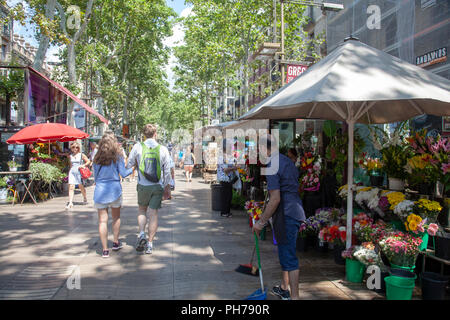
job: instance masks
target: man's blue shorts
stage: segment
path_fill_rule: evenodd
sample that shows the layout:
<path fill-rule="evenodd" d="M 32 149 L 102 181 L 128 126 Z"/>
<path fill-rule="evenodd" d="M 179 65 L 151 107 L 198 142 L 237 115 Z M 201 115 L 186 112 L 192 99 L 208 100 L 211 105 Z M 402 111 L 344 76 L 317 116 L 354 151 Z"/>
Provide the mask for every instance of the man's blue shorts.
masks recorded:
<path fill-rule="evenodd" d="M 298 260 L 296 253 L 296 243 L 299 230 L 301 223 L 298 221 L 288 216 L 285 216 L 285 228 L 287 240 L 286 244 L 278 244 L 278 251 L 280 263 L 283 271 L 291 271 L 299 269 L 299 265 Z"/>

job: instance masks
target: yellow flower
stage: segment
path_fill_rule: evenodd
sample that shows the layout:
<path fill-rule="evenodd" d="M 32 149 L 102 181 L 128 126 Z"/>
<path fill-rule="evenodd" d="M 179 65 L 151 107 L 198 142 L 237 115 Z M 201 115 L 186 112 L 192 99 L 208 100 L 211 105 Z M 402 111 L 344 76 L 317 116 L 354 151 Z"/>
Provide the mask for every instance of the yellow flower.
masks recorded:
<path fill-rule="evenodd" d="M 347 189 L 347 185 L 345 185 L 341 186 L 338 190 L 339 192 L 343 189 L 345 189 L 343 188 Z"/>
<path fill-rule="evenodd" d="M 365 187 L 367 188 L 363 188 L 357 191 L 357 193 L 364 192 L 372 190 L 372 187 Z"/>
<path fill-rule="evenodd" d="M 415 222 L 417 221 L 411 221 L 409 224 L 409 228 L 411 231 L 415 231 L 417 229 L 418 225 L 419 224 Z"/>
<path fill-rule="evenodd" d="M 391 204 L 390 209 L 390 210 L 394 210 L 395 207 L 401 202 L 405 200 L 405 195 L 399 192 L 393 192 L 387 195 L 388 201 Z"/>
<path fill-rule="evenodd" d="M 412 223 L 419 225 L 422 220 L 422 218 L 418 215 L 411 213 L 413 214 L 410 214 L 407 218 L 407 222 L 411 224 Z"/>

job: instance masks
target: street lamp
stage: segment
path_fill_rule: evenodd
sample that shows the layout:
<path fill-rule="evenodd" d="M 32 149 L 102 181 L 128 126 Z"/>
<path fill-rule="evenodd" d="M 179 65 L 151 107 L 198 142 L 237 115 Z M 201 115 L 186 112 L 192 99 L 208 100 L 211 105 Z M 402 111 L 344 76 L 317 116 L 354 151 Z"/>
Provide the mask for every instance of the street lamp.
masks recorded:
<path fill-rule="evenodd" d="M 291 3 L 312 6 L 320 7 L 324 11 L 339 11 L 345 9 L 343 4 L 332 3 L 326 2 L 319 3 L 311 1 L 284 0 L 280 0 L 281 4 L 281 60 L 285 60 L 284 36 L 284 3 Z M 285 82 L 285 64 L 281 61 L 281 74 L 282 86 L 284 86 Z"/>

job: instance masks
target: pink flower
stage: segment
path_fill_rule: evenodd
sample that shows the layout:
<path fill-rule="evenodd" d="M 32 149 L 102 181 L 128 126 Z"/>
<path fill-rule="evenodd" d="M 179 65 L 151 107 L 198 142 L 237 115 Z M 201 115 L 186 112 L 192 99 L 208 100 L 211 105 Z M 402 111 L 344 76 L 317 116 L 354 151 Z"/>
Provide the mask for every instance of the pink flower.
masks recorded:
<path fill-rule="evenodd" d="M 450 173 L 450 163 L 446 163 L 448 164 L 442 164 L 442 168 L 441 166 L 444 175 L 448 173 Z"/>
<path fill-rule="evenodd" d="M 432 236 L 436 236 L 435 235 L 437 232 L 439 228 L 437 224 L 433 223 L 431 223 L 428 227 L 428 234 Z"/>

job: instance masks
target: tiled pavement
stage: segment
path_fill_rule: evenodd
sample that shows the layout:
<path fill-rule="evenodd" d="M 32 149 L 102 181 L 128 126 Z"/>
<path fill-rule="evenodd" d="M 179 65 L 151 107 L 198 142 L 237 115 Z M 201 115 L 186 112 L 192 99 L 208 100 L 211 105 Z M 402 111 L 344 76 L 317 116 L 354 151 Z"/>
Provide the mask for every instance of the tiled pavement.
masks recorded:
<path fill-rule="evenodd" d="M 165 201 L 159 215 L 159 226 L 153 255 L 137 254 L 134 248 L 137 234 L 137 211 L 135 182 L 123 182 L 124 204 L 121 216 L 121 239 L 125 247 L 118 252 L 112 252 L 109 259 L 102 258 L 97 226 L 97 214 L 91 203 L 84 206 L 75 204 L 74 209 L 70 211 L 65 210 L 66 197 L 56 198 L 37 205 L 0 205 L 0 299 L 242 299 L 260 287 L 258 278 L 237 273 L 233 270 L 241 263 L 248 263 L 253 249 L 252 237 L 245 212 L 236 211 L 231 218 L 224 218 L 210 209 L 210 186 L 197 179 L 190 183 L 185 182 L 183 175 L 178 170 L 176 190 L 171 201 Z M 366 289 L 364 284 L 352 284 L 345 281 L 344 267 L 335 264 L 331 253 L 310 252 L 298 253 L 300 261 L 300 298 L 305 299 L 384 299 L 384 297 Z M 262 262 L 265 285 L 269 287 L 279 283 L 280 271 L 276 247 L 272 244 L 270 231 L 265 241 L 261 241 Z M 66 281 L 72 275 L 71 280 L 78 269 L 81 287 L 69 289 Z M 92 199 L 94 187 L 88 187 L 88 198 Z M 81 201 L 81 194 L 76 194 L 75 201 Z M 278 299 L 269 294 L 267 299 Z M 112 246 L 112 234 L 108 237 Z"/>

